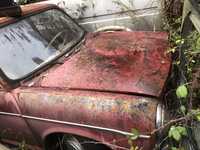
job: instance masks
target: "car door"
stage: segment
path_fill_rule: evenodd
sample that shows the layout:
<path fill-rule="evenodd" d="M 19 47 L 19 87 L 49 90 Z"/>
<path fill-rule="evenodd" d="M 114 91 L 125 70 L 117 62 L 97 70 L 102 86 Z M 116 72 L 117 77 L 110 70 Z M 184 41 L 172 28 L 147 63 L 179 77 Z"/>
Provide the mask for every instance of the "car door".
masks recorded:
<path fill-rule="evenodd" d="M 35 144 L 36 142 L 32 133 L 28 125 L 24 119 L 22 117 L 16 99 L 17 99 L 17 95 L 16 95 L 11 91 L 7 91 L 1 87 L 0 88 L 0 134 L 1 140 L 8 141 L 15 141 L 20 142 L 25 141 L 26 143 Z"/>

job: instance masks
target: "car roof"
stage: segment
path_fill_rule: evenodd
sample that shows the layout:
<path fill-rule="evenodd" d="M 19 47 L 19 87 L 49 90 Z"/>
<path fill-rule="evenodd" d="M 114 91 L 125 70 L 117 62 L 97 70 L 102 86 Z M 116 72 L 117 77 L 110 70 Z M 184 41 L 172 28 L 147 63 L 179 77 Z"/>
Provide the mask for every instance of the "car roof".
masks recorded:
<path fill-rule="evenodd" d="M 15 22 L 21 18 L 25 17 L 26 16 L 41 12 L 42 11 L 54 8 L 58 8 L 59 7 L 53 4 L 43 3 L 32 3 L 34 4 L 22 5 L 21 8 L 22 13 L 21 17 L 0 17 L 0 26 L 5 25 L 10 23 Z"/>

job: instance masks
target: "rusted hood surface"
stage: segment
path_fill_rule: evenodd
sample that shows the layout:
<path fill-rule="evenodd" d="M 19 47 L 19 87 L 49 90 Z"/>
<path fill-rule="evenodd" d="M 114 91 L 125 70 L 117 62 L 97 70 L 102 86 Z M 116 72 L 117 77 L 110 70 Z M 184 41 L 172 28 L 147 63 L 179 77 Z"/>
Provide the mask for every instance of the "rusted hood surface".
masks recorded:
<path fill-rule="evenodd" d="M 86 42 L 82 47 L 80 51 L 65 61 L 64 64 L 49 72 L 41 81 L 41 86 L 48 87 L 62 87 L 80 89 L 88 89 L 104 91 L 123 92 L 143 94 L 154 96 L 159 96 L 161 93 L 169 72 L 171 61 L 166 52 L 168 44 L 166 33 L 156 32 L 113 32 L 111 33 L 92 33 L 87 35 Z"/>

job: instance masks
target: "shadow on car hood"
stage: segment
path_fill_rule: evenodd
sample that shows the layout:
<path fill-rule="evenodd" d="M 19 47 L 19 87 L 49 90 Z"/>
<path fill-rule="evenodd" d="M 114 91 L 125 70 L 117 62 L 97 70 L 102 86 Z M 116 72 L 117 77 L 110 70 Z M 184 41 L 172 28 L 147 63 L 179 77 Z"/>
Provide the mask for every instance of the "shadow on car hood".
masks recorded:
<path fill-rule="evenodd" d="M 170 56 L 166 53 L 168 46 L 168 37 L 166 33 L 160 32 L 104 32 L 100 33 L 91 33 L 87 35 L 85 44 L 81 46 L 81 50 L 77 53 L 65 61 L 64 64 L 49 72 L 40 82 L 42 87 L 63 87 L 72 89 L 95 90 L 101 91 L 120 92 L 142 94 L 159 97 L 161 93 L 169 73 L 171 61 Z"/>

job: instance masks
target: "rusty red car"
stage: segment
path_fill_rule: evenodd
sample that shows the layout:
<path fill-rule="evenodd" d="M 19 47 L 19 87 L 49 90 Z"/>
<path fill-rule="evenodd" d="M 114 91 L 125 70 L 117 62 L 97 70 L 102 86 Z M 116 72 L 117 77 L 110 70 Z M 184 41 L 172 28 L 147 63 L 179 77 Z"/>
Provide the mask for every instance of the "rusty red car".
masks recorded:
<path fill-rule="evenodd" d="M 138 138 L 132 142 L 136 145 L 144 150 L 149 150 L 153 149 L 159 135 L 151 135 L 153 131 L 162 126 L 164 120 L 165 114 L 164 108 L 162 102 L 166 82 L 170 72 L 171 60 L 170 55 L 166 53 L 168 46 L 168 36 L 166 32 L 122 31 L 109 31 L 103 32 L 87 33 L 61 9 L 54 5 L 48 4 L 39 4 L 35 3 L 21 7 L 21 17 L 0 17 L 0 71 L 0 132 L 1 142 L 16 144 L 26 140 L 26 144 L 34 149 L 59 150 L 88 150 L 101 149 L 108 150 L 129 149 L 128 137 L 133 136 L 132 129 L 137 129 L 139 132 Z"/>

